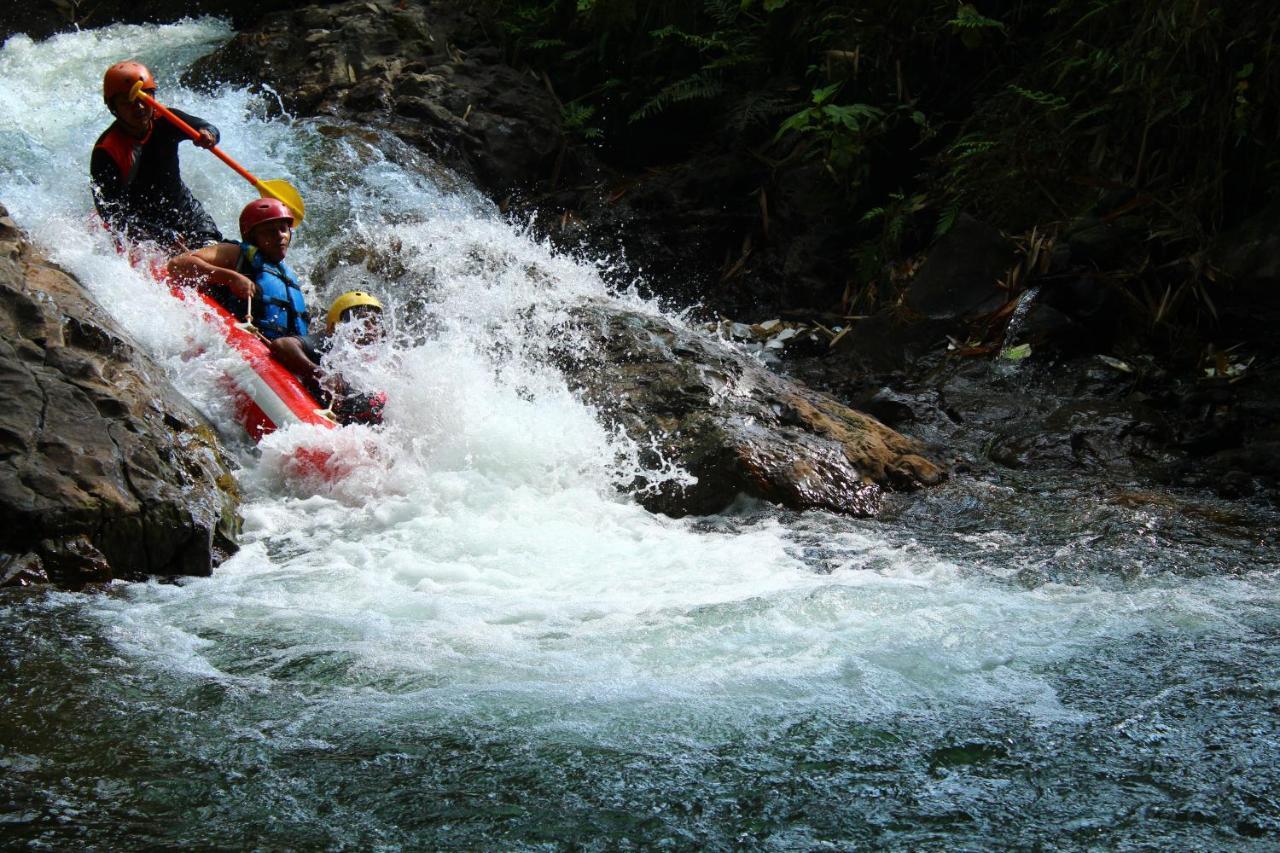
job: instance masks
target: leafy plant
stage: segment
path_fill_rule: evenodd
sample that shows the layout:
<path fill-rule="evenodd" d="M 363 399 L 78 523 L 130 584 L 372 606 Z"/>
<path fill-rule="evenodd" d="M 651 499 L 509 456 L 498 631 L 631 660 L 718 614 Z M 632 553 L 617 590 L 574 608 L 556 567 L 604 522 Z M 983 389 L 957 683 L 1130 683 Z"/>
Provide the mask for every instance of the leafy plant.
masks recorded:
<path fill-rule="evenodd" d="M 596 108 L 576 101 L 565 104 L 562 109 L 562 120 L 565 133 L 571 135 L 575 135 L 587 140 L 599 140 L 603 135 L 603 131 L 597 126 L 591 123 L 596 113 Z"/>
<path fill-rule="evenodd" d="M 880 127 L 885 115 L 884 110 L 862 103 L 840 105 L 833 101 L 842 84 L 838 83 L 812 91 L 812 104 L 783 121 L 774 138 L 775 143 L 789 134 L 808 135 L 815 138 L 823 155 L 824 165 L 836 180 L 849 181 L 854 187 L 859 183 L 867 167 L 863 156 L 868 138 Z"/>
<path fill-rule="evenodd" d="M 839 188 L 850 237 L 845 261 L 858 267 L 860 282 L 886 287 L 882 270 L 918 253 L 931 234 L 924 220 L 936 215 L 934 236 L 946 233 L 963 210 L 1012 234 L 1089 219 L 1129 234 L 1114 257 L 1073 261 L 1095 265 L 1155 327 L 1181 322 L 1213 323 L 1224 290 L 1206 259 L 1217 237 L 1260 207 L 1280 183 L 1280 158 L 1274 152 L 1280 126 L 1280 18 L 1263 0 L 911 0 L 492 0 L 493 33 L 515 63 L 531 63 L 547 74 L 564 100 L 567 132 L 627 153 L 629 163 L 644 165 L 654 142 L 674 140 L 749 150 L 774 181 L 798 166 L 820 163 Z"/>
<path fill-rule="evenodd" d="M 876 236 L 863 242 L 856 253 L 856 268 L 858 279 L 868 285 L 859 307 L 863 310 L 871 310 L 878 306 L 880 285 L 886 277 L 886 271 L 902 253 L 904 239 L 916 219 L 928 206 L 928 199 L 922 192 L 908 196 L 902 190 L 889 193 L 885 204 L 869 208 L 860 218 L 860 225 L 879 230 Z"/>
<path fill-rule="evenodd" d="M 956 16 L 947 22 L 947 26 L 953 30 L 958 32 L 965 46 L 974 49 L 983 45 L 986 33 L 992 31 L 1004 32 L 1005 26 L 1002 22 L 982 15 L 972 3 L 961 3 L 957 11 Z"/>

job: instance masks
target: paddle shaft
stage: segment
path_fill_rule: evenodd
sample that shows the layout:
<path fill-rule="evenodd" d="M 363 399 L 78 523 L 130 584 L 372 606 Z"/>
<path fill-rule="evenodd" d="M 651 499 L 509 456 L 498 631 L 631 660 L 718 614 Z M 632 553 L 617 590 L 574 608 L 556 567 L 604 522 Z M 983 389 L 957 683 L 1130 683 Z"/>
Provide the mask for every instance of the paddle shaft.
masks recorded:
<path fill-rule="evenodd" d="M 194 128 L 144 91 L 137 89 L 136 96 L 153 107 L 163 117 L 194 140 L 201 139 L 200 132 Z M 257 188 L 262 182 L 215 145 L 207 149 Z"/>

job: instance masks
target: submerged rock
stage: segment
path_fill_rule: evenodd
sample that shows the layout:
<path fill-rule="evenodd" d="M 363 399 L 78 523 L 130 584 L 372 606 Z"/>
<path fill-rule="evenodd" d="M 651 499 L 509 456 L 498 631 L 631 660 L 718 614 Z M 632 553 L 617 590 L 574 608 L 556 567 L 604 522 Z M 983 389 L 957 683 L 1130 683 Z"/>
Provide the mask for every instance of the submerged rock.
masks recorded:
<path fill-rule="evenodd" d="M 52 583 L 73 587 L 95 582 L 152 575 L 206 575 L 234 547 L 237 497 L 217 440 L 206 422 L 166 381 L 160 368 L 95 304 L 80 284 L 33 251 L 0 207 L 0 327 L 0 517 L 0 584 Z"/>
<path fill-rule="evenodd" d="M 656 471 L 675 465 L 697 479 L 689 484 L 673 479 L 639 477 L 631 486 L 647 508 L 675 516 L 720 512 L 742 494 L 798 509 L 823 509 L 859 515 L 875 514 L 884 489 L 911 489 L 940 482 L 945 476 L 939 467 L 922 456 L 919 444 L 828 396 L 774 374 L 752 358 L 708 336 L 676 326 L 665 319 L 594 303 L 575 310 L 575 340 L 586 344 L 559 352 L 559 361 L 570 380 L 607 423 L 621 427 L 642 449 L 641 461 Z"/>

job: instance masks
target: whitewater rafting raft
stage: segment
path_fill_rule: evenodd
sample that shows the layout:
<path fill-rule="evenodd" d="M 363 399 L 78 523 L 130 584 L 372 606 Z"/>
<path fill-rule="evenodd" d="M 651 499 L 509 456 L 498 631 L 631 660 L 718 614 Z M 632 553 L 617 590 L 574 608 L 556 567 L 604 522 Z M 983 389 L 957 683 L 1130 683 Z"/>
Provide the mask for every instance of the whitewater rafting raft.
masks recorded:
<path fill-rule="evenodd" d="M 151 275 L 179 299 L 197 301 L 206 309 L 208 321 L 219 333 L 236 356 L 221 379 L 221 384 L 232 397 L 235 420 L 255 442 L 273 431 L 297 424 L 304 424 L 330 429 L 339 425 L 331 410 L 320 405 L 307 390 L 301 380 L 272 357 L 267 343 L 248 322 L 239 320 L 209 294 L 198 288 L 184 286 L 172 280 L 161 262 L 153 262 L 151 266 Z"/>

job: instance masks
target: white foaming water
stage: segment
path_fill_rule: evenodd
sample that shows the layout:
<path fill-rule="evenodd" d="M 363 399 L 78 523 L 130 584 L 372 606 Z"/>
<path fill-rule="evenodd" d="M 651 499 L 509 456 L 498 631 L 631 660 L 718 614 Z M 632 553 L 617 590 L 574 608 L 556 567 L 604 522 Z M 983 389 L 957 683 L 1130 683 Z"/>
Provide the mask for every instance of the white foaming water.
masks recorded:
<path fill-rule="evenodd" d="M 886 545 L 871 529 L 816 515 L 832 557 L 817 568 L 796 555 L 793 532 L 780 520 L 757 520 L 715 531 L 649 514 L 614 490 L 634 472 L 634 448 L 601 427 L 547 363 L 543 346 L 569 307 L 585 299 L 611 299 L 595 267 L 549 251 L 500 219 L 484 201 L 446 174 L 410 171 L 419 155 L 341 128 L 266 119 L 268 101 L 233 89 L 205 95 L 177 85 L 179 69 L 229 36 L 225 24 L 203 21 L 163 27 L 114 27 L 38 42 L 14 38 L 0 50 L 0 199 L 45 252 L 76 274 L 169 371 L 175 384 L 226 430 L 233 429 L 213 381 L 225 356 L 193 312 L 129 267 L 91 224 L 87 168 L 90 145 L 109 120 L 97 94 L 103 68 L 129 55 L 150 63 L 161 79 L 160 99 L 217 123 L 225 149 L 262 178 L 287 178 L 304 192 L 310 212 L 289 260 L 303 272 L 326 267 L 316 305 L 355 283 L 383 294 L 397 320 L 394 338 L 371 360 L 348 355 L 347 368 L 390 396 L 385 430 L 284 431 L 243 456 L 245 548 L 211 577 L 177 586 L 134 585 L 126 595 L 86 600 L 120 648 L 148 666 L 255 685 L 302 682 L 326 687 L 340 714 L 369 703 L 389 703 L 401 713 L 478 712 L 487 708 L 572 709 L 560 724 L 581 729 L 602 711 L 661 729 L 681 706 L 693 714 L 743 716 L 801 705 L 870 714 L 950 703 L 1012 705 L 1048 718 L 1068 715 L 1044 674 L 1053 663 L 1137 631 L 1173 625 L 1190 632 L 1223 619 L 1205 601 L 1251 595 L 1243 581 L 1203 581 L 1196 592 L 1158 583 L 1125 592 L 1046 586 L 1032 592 L 991 583 L 920 548 Z M 230 231 L 251 189 L 211 157 L 184 146 L 183 174 L 218 222 Z M 349 475 L 332 485 L 309 482 L 289 468 L 291 449 L 327 443 L 349 461 Z M 194 336 L 212 355 L 184 360 Z"/>

